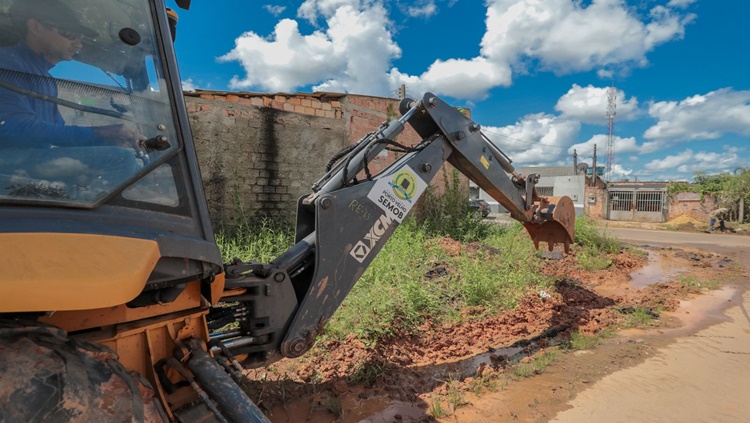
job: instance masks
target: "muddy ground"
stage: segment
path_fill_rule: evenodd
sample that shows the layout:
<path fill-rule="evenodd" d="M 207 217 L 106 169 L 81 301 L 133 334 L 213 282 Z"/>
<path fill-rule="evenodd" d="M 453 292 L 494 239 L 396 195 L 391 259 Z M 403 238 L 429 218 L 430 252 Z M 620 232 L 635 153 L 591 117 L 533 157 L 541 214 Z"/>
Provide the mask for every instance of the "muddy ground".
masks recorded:
<path fill-rule="evenodd" d="M 531 293 L 521 300 L 517 309 L 496 317 L 472 320 L 459 324 L 437 327 L 425 324 L 416 335 L 400 338 L 390 343 L 367 346 L 353 337 L 344 341 L 330 341 L 301 359 L 280 362 L 269 368 L 250 371 L 247 391 L 273 422 L 399 422 L 448 421 L 477 422 L 547 421 L 565 407 L 567 402 L 592 383 L 617 370 L 640 363 L 669 341 L 656 336 L 644 342 L 643 338 L 629 336 L 634 327 L 658 333 L 684 325 L 676 313 L 681 302 L 720 287 L 715 281 L 724 281 L 741 276 L 738 267 L 729 257 L 700 250 L 641 246 L 641 254 L 627 248 L 612 258 L 612 265 L 606 270 L 592 272 L 581 270 L 575 256 L 546 261 L 545 272 L 557 280 L 554 289 Z M 442 245 L 449 252 L 458 253 L 459 244 L 448 239 Z M 468 316 L 481 310 L 466 310 Z"/>

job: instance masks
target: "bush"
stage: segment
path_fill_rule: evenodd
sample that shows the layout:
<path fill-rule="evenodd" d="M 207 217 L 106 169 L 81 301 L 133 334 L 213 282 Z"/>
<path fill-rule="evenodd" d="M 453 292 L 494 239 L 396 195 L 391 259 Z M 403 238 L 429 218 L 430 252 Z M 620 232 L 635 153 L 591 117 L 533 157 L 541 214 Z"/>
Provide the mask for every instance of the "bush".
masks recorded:
<path fill-rule="evenodd" d="M 459 172 L 453 169 L 450 175 L 443 167 L 443 177 L 446 191 L 441 195 L 436 191 L 435 187 L 429 186 L 417 205 L 416 219 L 418 223 L 430 237 L 449 236 L 454 239 L 465 242 L 477 241 L 485 237 L 492 229 L 493 225 L 483 220 L 474 213 L 469 204 L 469 196 L 461 181 Z"/>

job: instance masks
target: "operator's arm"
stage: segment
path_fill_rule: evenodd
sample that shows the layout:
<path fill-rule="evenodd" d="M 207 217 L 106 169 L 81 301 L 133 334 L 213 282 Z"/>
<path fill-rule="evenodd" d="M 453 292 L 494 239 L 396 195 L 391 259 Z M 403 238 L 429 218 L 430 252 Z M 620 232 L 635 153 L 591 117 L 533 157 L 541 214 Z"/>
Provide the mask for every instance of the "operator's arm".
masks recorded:
<path fill-rule="evenodd" d="M 63 146 L 91 146 L 96 144 L 96 139 L 93 128 L 65 125 L 61 117 L 57 118 L 50 114 L 49 121 L 42 119 L 33 109 L 29 103 L 30 99 L 20 94 L 8 93 L 6 89 L 0 96 L 0 147 L 5 148 L 47 148 L 52 145 Z"/>

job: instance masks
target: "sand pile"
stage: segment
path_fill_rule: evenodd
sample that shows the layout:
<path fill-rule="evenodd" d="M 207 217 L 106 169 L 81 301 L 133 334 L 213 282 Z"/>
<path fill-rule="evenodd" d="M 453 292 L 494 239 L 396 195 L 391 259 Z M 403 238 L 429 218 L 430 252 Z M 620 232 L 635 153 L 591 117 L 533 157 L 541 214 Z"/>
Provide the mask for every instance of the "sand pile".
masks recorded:
<path fill-rule="evenodd" d="M 705 223 L 693 217 L 688 214 L 683 214 L 665 223 L 671 225 L 682 225 L 687 224 L 698 225 L 705 224 Z"/>

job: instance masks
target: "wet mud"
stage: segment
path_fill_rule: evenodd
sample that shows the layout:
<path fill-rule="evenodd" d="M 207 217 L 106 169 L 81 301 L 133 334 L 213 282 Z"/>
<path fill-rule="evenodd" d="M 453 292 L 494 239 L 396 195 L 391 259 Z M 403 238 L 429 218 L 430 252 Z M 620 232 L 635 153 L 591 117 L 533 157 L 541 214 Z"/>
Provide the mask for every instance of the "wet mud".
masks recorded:
<path fill-rule="evenodd" d="M 314 354 L 295 361 L 283 361 L 270 368 L 251 370 L 246 390 L 273 422 L 478 422 L 549 421 L 559 413 L 571 408 L 569 402 L 609 375 L 645 362 L 677 338 L 721 321 L 723 309 L 740 298 L 743 289 L 726 285 L 722 288 L 702 286 L 700 282 L 719 279 L 732 281 L 742 277 L 735 262 L 725 255 L 698 250 L 642 246 L 648 254 L 636 254 L 627 249 L 613 258 L 609 269 L 593 272 L 583 271 L 573 256 L 547 262 L 545 272 L 558 280 L 554 288 L 544 295 L 533 293 L 522 299 L 515 310 L 499 316 L 440 327 L 426 325 L 415 335 L 405 336 L 386 344 L 366 345 L 353 336 L 343 341 L 330 341 L 320 348 L 326 354 Z M 594 348 L 578 350 L 568 348 L 571 334 L 601 335 L 603 331 L 609 331 Z M 651 313 L 655 318 L 642 328 L 619 330 L 633 313 Z M 434 269 L 438 274 L 451 269 Z"/>

